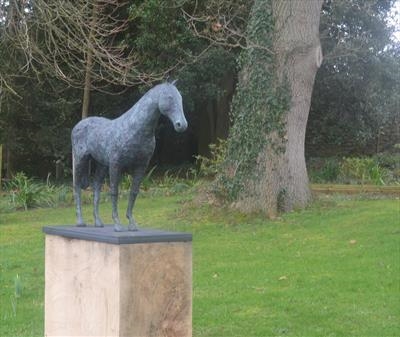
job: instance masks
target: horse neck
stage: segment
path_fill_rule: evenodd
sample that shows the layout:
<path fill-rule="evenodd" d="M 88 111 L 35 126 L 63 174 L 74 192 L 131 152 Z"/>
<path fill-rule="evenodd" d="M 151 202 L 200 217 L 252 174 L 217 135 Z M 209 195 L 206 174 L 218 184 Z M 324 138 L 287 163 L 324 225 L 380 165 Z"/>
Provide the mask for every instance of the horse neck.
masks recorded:
<path fill-rule="evenodd" d="M 158 94 L 152 89 L 144 95 L 126 114 L 128 119 L 135 122 L 140 128 L 144 129 L 148 129 L 154 133 L 160 114 L 158 110 Z"/>

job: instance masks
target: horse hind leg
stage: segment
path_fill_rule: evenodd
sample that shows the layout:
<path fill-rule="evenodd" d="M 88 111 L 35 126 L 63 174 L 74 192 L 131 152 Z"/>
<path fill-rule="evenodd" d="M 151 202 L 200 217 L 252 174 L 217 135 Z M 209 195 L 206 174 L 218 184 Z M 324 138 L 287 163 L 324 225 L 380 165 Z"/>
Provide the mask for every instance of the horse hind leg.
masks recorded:
<path fill-rule="evenodd" d="M 97 164 L 93 181 L 93 191 L 94 209 L 93 213 L 95 222 L 95 227 L 104 227 L 104 225 L 99 215 L 99 205 L 101 188 L 107 173 L 107 167 L 103 165 L 96 163 Z"/>
<path fill-rule="evenodd" d="M 73 155 L 73 181 L 74 197 L 76 205 L 76 219 L 77 217 L 76 225 L 81 227 L 87 225 L 84 221 L 82 216 L 81 201 L 81 188 L 87 188 L 89 184 L 89 174 L 88 170 L 89 166 L 89 157 L 83 157 L 79 158 L 75 155 Z"/>

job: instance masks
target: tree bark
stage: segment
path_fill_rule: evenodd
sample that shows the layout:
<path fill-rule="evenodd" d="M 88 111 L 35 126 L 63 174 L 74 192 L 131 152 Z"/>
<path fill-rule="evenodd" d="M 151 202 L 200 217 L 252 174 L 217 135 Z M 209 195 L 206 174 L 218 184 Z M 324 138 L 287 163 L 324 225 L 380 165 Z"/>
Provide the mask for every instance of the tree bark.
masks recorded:
<path fill-rule="evenodd" d="M 272 13 L 274 20 L 274 26 L 275 38 L 273 44 L 273 50 L 275 62 L 275 77 L 278 85 L 285 85 L 290 93 L 289 110 L 283 114 L 284 132 L 270 132 L 264 133 L 267 138 L 266 144 L 258 157 L 256 168 L 259 172 L 257 180 L 249 180 L 245 190 L 240 196 L 236 206 L 245 212 L 262 211 L 270 217 L 275 217 L 279 211 L 288 211 L 306 206 L 311 199 L 304 152 L 305 135 L 315 75 L 322 61 L 322 55 L 319 37 L 319 30 L 320 14 L 323 0 L 292 1 L 272 0 Z M 276 147 L 282 147 L 283 151 L 277 151 Z"/>
<path fill-rule="evenodd" d="M 92 11 L 90 28 L 89 35 L 89 42 L 87 47 L 85 67 L 84 91 L 83 95 L 82 110 L 82 119 L 88 118 L 88 114 L 90 102 L 90 94 L 92 87 L 92 80 L 91 76 L 93 65 L 93 54 L 94 30 L 96 26 L 97 22 L 98 8 L 98 4 L 96 0 L 93 5 Z"/>
<path fill-rule="evenodd" d="M 90 102 L 90 94 L 92 85 L 91 78 L 91 73 L 93 64 L 92 53 L 89 46 L 87 54 L 86 63 L 85 68 L 86 66 L 85 72 L 84 89 L 82 105 L 82 119 L 88 118 L 88 114 Z"/>

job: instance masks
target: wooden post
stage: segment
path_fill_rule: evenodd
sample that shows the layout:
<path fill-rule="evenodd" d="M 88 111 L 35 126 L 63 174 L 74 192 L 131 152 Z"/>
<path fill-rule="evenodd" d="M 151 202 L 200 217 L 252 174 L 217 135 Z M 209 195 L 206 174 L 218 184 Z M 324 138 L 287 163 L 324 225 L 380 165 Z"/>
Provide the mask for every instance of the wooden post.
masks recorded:
<path fill-rule="evenodd" d="M 114 232 L 112 225 L 103 228 L 83 227 L 53 227 L 43 228 L 46 235 L 45 266 L 45 336 L 67 336 L 164 337 L 192 337 L 192 256 L 191 235 L 186 233 L 175 233 L 152 230 L 143 230 L 136 232 Z"/>

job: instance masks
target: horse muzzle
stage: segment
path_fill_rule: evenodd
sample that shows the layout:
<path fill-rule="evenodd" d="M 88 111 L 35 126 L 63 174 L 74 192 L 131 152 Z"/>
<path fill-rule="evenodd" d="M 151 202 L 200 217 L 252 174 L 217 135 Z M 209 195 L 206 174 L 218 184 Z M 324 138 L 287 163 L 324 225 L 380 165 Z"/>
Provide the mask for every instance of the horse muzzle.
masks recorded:
<path fill-rule="evenodd" d="M 174 128 L 176 132 L 184 132 L 187 128 L 188 124 L 186 120 L 186 119 L 182 120 L 179 120 L 174 122 Z"/>

